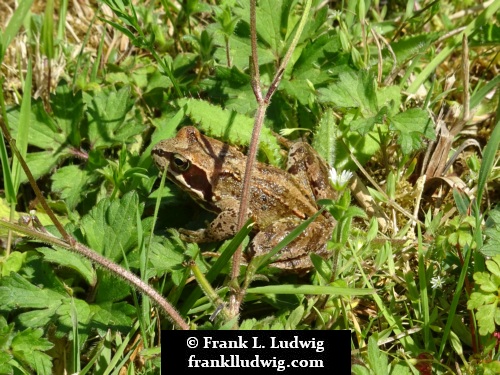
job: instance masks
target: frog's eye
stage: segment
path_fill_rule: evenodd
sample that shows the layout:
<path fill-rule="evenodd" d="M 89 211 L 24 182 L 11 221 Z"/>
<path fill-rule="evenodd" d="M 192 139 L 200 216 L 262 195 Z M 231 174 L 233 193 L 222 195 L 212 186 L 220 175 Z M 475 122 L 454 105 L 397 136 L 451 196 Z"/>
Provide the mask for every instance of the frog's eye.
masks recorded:
<path fill-rule="evenodd" d="M 171 163 L 173 164 L 176 169 L 182 172 L 186 171 L 190 166 L 190 161 L 186 159 L 186 158 L 179 154 L 173 154 L 171 159 Z"/>

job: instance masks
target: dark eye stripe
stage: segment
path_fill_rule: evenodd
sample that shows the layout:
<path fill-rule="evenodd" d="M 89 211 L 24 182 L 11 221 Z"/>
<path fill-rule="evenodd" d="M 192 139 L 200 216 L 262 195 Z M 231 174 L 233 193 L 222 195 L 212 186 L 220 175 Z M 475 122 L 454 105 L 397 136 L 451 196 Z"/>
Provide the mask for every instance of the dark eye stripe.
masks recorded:
<path fill-rule="evenodd" d="M 155 146 L 152 150 L 152 154 L 158 155 L 160 157 L 167 157 L 169 153 L 162 149 L 163 148 L 157 147 Z"/>
<path fill-rule="evenodd" d="M 192 164 L 186 171 L 181 173 L 189 189 L 200 192 L 204 198 L 205 202 L 211 202 L 212 196 L 212 187 L 207 175 L 204 170 Z"/>

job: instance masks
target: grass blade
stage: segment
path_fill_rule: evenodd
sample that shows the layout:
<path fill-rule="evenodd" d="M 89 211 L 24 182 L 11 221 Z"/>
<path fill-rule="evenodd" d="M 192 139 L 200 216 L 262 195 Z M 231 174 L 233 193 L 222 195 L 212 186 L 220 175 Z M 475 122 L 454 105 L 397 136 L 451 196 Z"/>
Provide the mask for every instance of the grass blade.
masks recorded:
<path fill-rule="evenodd" d="M 11 171 L 8 158 L 7 150 L 4 137 L 2 132 L 0 132 L 0 157 L 3 175 L 4 187 L 5 191 L 5 195 L 7 202 L 14 204 L 16 203 L 16 194 L 13 183 Z M 1 113 L 3 120 L 8 128 L 9 128 L 6 111 L 4 98 L 3 91 L 3 78 L 0 82 L 0 101 Z"/>
<path fill-rule="evenodd" d="M 297 294 L 320 295 L 339 295 L 343 296 L 368 295 L 375 293 L 375 289 L 366 288 L 346 288 L 329 286 L 309 285 L 267 285 L 247 289 L 247 294 Z"/>
<path fill-rule="evenodd" d="M 17 147 L 23 158 L 26 159 L 28 140 L 28 136 L 30 127 L 31 111 L 31 98 L 32 76 L 32 63 L 30 58 L 28 62 L 27 72 L 23 89 L 23 95 L 20 113 L 18 132 L 16 142 Z M 22 171 L 21 165 L 17 158 L 13 158 L 12 167 L 12 176 L 14 192 L 17 192 L 20 184 Z"/>
<path fill-rule="evenodd" d="M 488 177 L 492 170 L 496 154 L 498 150 L 500 142 L 500 102 L 497 107 L 496 116 L 496 123 L 491 135 L 490 139 L 487 144 L 484 150 L 483 159 L 479 173 L 478 180 L 477 196 L 477 200 L 478 204 L 480 204 L 486 183 Z"/>
<path fill-rule="evenodd" d="M 487 94 L 500 84 L 500 75 L 495 77 L 489 81 L 482 87 L 473 94 L 470 100 L 470 106 L 471 110 L 475 108 L 484 98 Z"/>
<path fill-rule="evenodd" d="M 496 13 L 500 7 L 500 1 L 495 1 L 487 8 L 467 26 L 465 30 L 457 35 L 453 39 L 453 43 L 446 47 L 425 67 L 408 88 L 407 93 L 414 94 L 420 86 L 432 73 L 462 42 L 462 38 L 463 34 L 470 36 L 474 31 L 483 26 L 484 26 L 493 20 Z"/>
<path fill-rule="evenodd" d="M 205 276 L 208 282 L 212 282 L 218 274 L 219 275 L 225 265 L 230 262 L 230 260 L 234 253 L 245 238 L 251 231 L 250 220 L 249 220 L 231 241 L 225 250 L 212 266 Z M 181 314 L 186 314 L 189 310 L 194 304 L 202 295 L 202 291 L 200 287 L 193 290 L 184 303 L 180 311 Z"/>
<path fill-rule="evenodd" d="M 64 39 L 65 35 L 65 30 L 66 20 L 68 5 L 68 0 L 62 0 L 59 9 L 59 20 L 57 30 L 57 38 L 60 42 Z"/>
<path fill-rule="evenodd" d="M 54 26 L 54 4 L 53 0 L 48 0 L 46 5 L 42 29 L 42 41 L 41 50 L 44 55 L 50 60 L 54 58 L 54 32 L 53 34 Z"/>
<path fill-rule="evenodd" d="M 19 31 L 22 25 L 24 20 L 30 9 L 33 2 L 33 0 L 21 0 L 18 7 L 15 11 L 6 28 L 3 34 L 0 39 L 0 63 L 2 62 L 6 50 L 12 40 Z"/>
<path fill-rule="evenodd" d="M 424 342 L 426 346 L 426 350 L 433 351 L 435 350 L 433 341 L 431 338 L 430 322 L 429 303 L 427 284 L 428 285 L 426 274 L 426 262 L 422 240 L 422 233 L 420 224 L 418 223 L 417 227 L 418 233 L 418 250 L 419 254 L 418 257 L 418 267 L 420 300 L 423 323 L 424 338 Z"/>
<path fill-rule="evenodd" d="M 464 261 L 455 291 L 451 305 L 448 312 L 448 318 L 442 335 L 439 352 L 437 358 L 441 358 L 446 345 L 446 343 L 451 331 L 453 320 L 455 316 L 457 307 L 459 303 L 462 292 L 470 261 L 473 250 L 467 247 L 464 250 L 466 251 L 466 255 Z"/>

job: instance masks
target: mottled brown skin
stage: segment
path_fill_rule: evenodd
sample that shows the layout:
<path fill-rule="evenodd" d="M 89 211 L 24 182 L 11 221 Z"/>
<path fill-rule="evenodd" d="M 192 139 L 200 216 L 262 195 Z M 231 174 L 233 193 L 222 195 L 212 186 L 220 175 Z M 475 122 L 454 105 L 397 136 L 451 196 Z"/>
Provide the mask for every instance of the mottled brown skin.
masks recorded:
<path fill-rule="evenodd" d="M 194 127 L 189 126 L 181 129 L 175 137 L 159 142 L 152 150 L 153 160 L 160 170 L 167 173 L 167 177 L 187 193 L 205 209 L 217 213 L 217 217 L 206 228 L 195 231 L 180 229 L 181 237 L 188 242 L 207 242 L 224 240 L 236 235 L 242 183 L 247 157 L 235 148 L 217 140 L 203 135 Z M 334 193 L 328 182 L 326 165 L 307 143 L 299 142 L 294 144 L 290 150 L 287 171 L 272 166 L 257 162 L 252 177 L 249 213 L 254 221 L 255 236 L 248 252 L 249 257 L 267 253 L 304 220 L 315 214 L 319 210 L 315 199 L 333 198 Z M 315 253 L 327 258 L 326 242 L 330 239 L 335 222 L 328 214 L 323 214 L 311 223 L 304 232 L 282 250 L 278 259 L 271 266 L 302 272 L 313 267 L 308 254 Z"/>

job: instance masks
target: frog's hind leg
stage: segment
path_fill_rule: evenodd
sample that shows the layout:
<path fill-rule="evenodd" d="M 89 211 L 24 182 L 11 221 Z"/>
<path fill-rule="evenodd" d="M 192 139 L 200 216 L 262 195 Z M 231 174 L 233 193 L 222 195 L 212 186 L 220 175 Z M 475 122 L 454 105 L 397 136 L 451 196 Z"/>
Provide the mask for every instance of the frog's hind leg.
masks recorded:
<path fill-rule="evenodd" d="M 325 220 L 317 220 L 312 223 L 290 243 L 279 252 L 270 266 L 298 273 L 309 271 L 313 266 L 309 254 L 314 253 L 328 259 L 330 253 L 326 247 L 326 242 L 331 236 L 333 227 Z M 263 255 L 268 253 L 277 245 L 301 223 L 301 219 L 291 218 L 286 218 L 277 221 L 257 233 L 252 242 L 248 254 L 250 258 L 256 255 Z"/>

